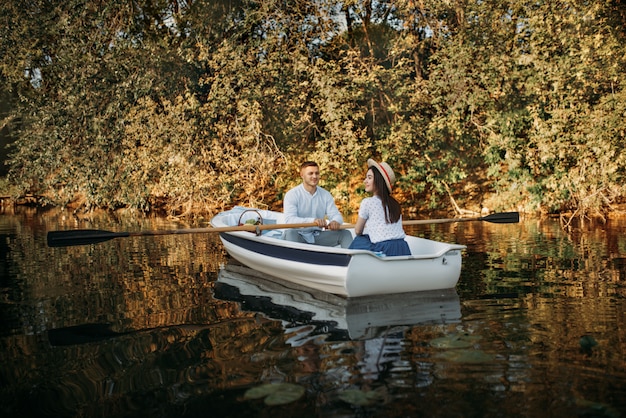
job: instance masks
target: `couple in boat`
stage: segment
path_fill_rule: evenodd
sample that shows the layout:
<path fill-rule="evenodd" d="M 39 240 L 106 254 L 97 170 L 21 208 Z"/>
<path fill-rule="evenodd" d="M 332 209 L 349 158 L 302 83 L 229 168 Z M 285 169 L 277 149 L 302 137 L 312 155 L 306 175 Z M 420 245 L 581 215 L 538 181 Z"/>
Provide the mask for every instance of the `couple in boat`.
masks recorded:
<path fill-rule="evenodd" d="M 385 254 L 387 256 L 410 255 L 409 247 L 405 239 L 405 235 L 402 225 L 401 205 L 391 196 L 392 186 L 395 181 L 395 174 L 386 162 L 379 163 L 370 158 L 367 163 L 368 167 L 364 181 L 365 191 L 372 194 L 361 202 L 355 227 L 355 239 L 349 231 L 341 228 L 343 218 L 329 192 L 318 185 L 320 178 L 320 172 L 318 164 L 312 161 L 303 162 L 299 171 L 303 182 L 287 192 L 284 197 L 283 208 L 286 223 L 316 223 L 319 228 L 289 229 L 285 231 L 285 239 L 293 241 L 330 246 L 339 245 L 344 248 L 369 250 Z"/>

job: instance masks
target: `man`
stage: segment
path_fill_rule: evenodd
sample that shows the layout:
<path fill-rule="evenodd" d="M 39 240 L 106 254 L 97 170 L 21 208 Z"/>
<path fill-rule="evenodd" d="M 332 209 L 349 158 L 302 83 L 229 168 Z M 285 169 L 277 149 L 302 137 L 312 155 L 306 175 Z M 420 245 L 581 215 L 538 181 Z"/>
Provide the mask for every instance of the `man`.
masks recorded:
<path fill-rule="evenodd" d="M 286 223 L 316 223 L 318 227 L 295 229 L 286 229 L 284 238 L 288 240 L 328 246 L 335 246 L 339 245 L 344 248 L 348 248 L 352 241 L 352 235 L 348 230 L 340 229 L 343 218 L 337 207 L 331 194 L 326 190 L 319 186 L 320 172 L 318 164 L 312 161 L 306 161 L 301 165 L 300 172 L 302 183 L 287 192 L 284 197 L 283 208 Z"/>

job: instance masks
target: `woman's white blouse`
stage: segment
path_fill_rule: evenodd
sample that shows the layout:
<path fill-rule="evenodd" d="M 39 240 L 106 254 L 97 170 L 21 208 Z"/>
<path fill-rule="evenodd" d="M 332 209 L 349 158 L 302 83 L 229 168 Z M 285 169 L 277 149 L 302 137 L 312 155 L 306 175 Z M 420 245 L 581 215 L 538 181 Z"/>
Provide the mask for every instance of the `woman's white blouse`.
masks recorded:
<path fill-rule="evenodd" d="M 366 220 L 366 222 L 363 234 L 368 234 L 372 243 L 377 243 L 383 241 L 394 239 L 405 239 L 405 234 L 402 225 L 402 217 L 395 223 L 391 224 L 387 224 L 385 220 L 385 215 L 382 202 L 378 196 L 363 198 L 359 209 L 358 216 Z"/>

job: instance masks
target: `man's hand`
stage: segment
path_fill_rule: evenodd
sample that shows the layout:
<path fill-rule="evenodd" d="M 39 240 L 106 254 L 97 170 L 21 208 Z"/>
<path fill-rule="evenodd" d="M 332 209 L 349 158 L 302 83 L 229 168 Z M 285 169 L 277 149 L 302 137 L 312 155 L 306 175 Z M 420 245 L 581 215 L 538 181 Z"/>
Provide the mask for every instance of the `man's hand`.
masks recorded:
<path fill-rule="evenodd" d="M 328 225 L 327 228 L 331 230 L 339 230 L 341 225 L 339 222 L 335 221 L 331 221 Z"/>
<path fill-rule="evenodd" d="M 326 228 L 327 226 L 326 221 L 323 219 L 314 219 L 314 223 L 316 223 L 318 227 L 322 228 Z"/>

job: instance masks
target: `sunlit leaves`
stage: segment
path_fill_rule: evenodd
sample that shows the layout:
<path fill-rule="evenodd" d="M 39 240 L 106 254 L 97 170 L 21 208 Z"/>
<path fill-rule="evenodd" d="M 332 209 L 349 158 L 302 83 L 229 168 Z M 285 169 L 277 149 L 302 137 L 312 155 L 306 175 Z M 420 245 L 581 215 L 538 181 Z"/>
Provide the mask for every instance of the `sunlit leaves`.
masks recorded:
<path fill-rule="evenodd" d="M 85 207 L 130 207 L 148 211 L 158 205 L 177 215 L 196 209 L 210 211 L 237 203 L 279 204 L 285 190 L 299 180 L 293 170 L 303 159 L 317 159 L 323 170 L 323 185 L 333 192 L 343 209 L 356 209 L 365 160 L 370 157 L 387 160 L 397 173 L 397 196 L 404 202 L 445 209 L 451 196 L 473 210 L 487 204 L 492 210 L 569 211 L 582 215 L 598 214 L 622 197 L 626 162 L 621 151 L 626 125 L 622 79 L 626 68 L 624 18 L 610 2 L 518 2 L 382 1 L 207 1 L 109 1 L 106 6 L 73 0 L 56 4 L 33 0 L 20 5 L 8 4 L 0 17 L 0 78 L 15 100 L 11 115 L 17 138 L 10 161 L 12 182 L 24 193 L 35 193 L 56 204 L 78 203 Z"/>
<path fill-rule="evenodd" d="M 488 172 L 500 193 L 500 204 L 513 204 L 525 210 L 551 212 L 571 210 L 580 215 L 595 214 L 620 194 L 623 162 L 619 157 L 610 161 L 604 157 L 618 156 L 619 152 L 611 145 L 614 137 L 624 126 L 601 131 L 594 128 L 607 114 L 602 102 L 608 99 L 613 102 L 622 91 L 615 81 L 625 70 L 624 51 L 624 38 L 609 25 L 608 10 L 602 4 L 569 1 L 564 3 L 538 2 L 532 8 L 512 1 L 508 9 L 499 2 L 484 2 L 468 6 L 464 13 L 475 15 L 475 21 L 460 28 L 456 38 L 460 43 L 444 44 L 435 57 L 438 63 L 430 77 L 439 89 L 432 102 L 439 105 L 434 133 L 451 135 L 455 144 L 467 143 L 470 148 L 483 153 L 484 161 L 475 167 L 480 170 L 484 162 L 489 165 Z M 463 159 L 464 166 L 472 162 Z"/>

